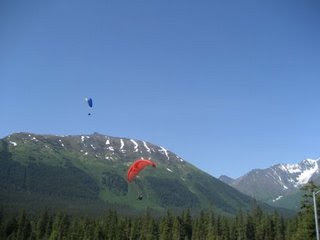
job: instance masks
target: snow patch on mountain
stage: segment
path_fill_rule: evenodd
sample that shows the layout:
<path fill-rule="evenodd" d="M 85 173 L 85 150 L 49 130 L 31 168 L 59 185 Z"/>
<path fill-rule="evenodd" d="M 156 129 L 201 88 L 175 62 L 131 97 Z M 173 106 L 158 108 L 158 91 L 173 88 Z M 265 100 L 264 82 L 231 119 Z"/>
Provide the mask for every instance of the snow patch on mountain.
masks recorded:
<path fill-rule="evenodd" d="M 298 188 L 303 185 L 309 182 L 309 181 L 315 173 L 319 172 L 318 160 L 320 160 L 320 159 L 313 160 L 315 159 L 306 159 L 301 162 L 297 164 L 284 164 L 276 165 L 272 168 L 273 170 L 276 174 L 275 174 L 283 184 L 284 188 L 287 189 L 289 188 L 283 183 L 287 182 L 287 183 L 292 185 L 294 188 Z M 275 166 L 281 171 L 282 179 L 276 172 L 278 172 L 279 171 L 274 171 Z"/>
<path fill-rule="evenodd" d="M 280 167 L 283 171 L 287 171 L 287 172 L 292 174 L 293 173 L 300 173 L 301 171 L 300 166 L 297 164 L 288 164 L 284 165 L 281 165 Z"/>
<path fill-rule="evenodd" d="M 17 146 L 17 143 L 12 141 L 9 141 L 11 145 L 12 144 L 13 146 Z"/>
<path fill-rule="evenodd" d="M 313 162 L 308 162 L 311 163 L 313 166 L 311 168 L 307 169 L 301 173 L 299 177 L 297 178 L 299 186 L 300 185 L 302 185 L 308 183 L 308 182 L 313 175 L 315 173 L 319 170 L 318 163 L 315 161 L 311 161 Z"/>
<path fill-rule="evenodd" d="M 63 144 L 61 139 L 59 139 L 59 141 L 62 147 L 64 147 L 64 144 Z"/>
<path fill-rule="evenodd" d="M 145 141 L 143 141 L 144 146 L 147 150 L 147 152 L 151 153 L 151 151 L 149 147 L 147 145 Z"/>
<path fill-rule="evenodd" d="M 176 157 L 179 161 L 180 159 L 180 162 L 183 162 L 184 161 L 180 156 L 176 155 Z"/>
<path fill-rule="evenodd" d="M 314 160 L 316 159 L 306 159 L 302 161 L 304 162 L 303 163 L 315 164 L 319 159 Z"/>
<path fill-rule="evenodd" d="M 123 139 L 120 139 L 120 144 L 121 144 L 120 148 L 120 152 L 125 153 L 126 151 L 127 150 L 123 149 L 125 144 L 124 143 Z"/>
<path fill-rule="evenodd" d="M 319 167 L 320 163 L 320 159 L 307 159 L 295 164 L 280 164 L 274 165 L 268 168 L 262 169 L 255 169 L 240 177 L 231 182 L 221 180 L 234 187 L 240 191 L 248 195 L 257 195 L 257 199 L 265 201 L 267 196 L 267 201 L 273 203 L 277 202 L 280 198 L 280 196 L 287 196 L 296 193 L 304 185 L 311 181 L 319 182 L 320 178 L 320 172 Z M 260 189 L 263 184 L 264 188 Z"/>
<path fill-rule="evenodd" d="M 162 152 L 166 155 L 166 156 L 168 160 L 170 159 L 168 153 L 168 151 L 163 147 L 161 145 L 159 150 L 157 151 Z"/>
<path fill-rule="evenodd" d="M 275 199 L 271 200 L 274 202 L 275 202 L 281 199 L 283 196 L 279 195 L 281 196 L 279 196 Z"/>
<path fill-rule="evenodd" d="M 122 150 L 124 146 L 124 142 L 123 139 L 120 139 L 121 147 L 120 145 L 120 150 Z"/>
<path fill-rule="evenodd" d="M 129 140 L 134 144 L 134 152 L 138 152 L 138 146 L 139 146 L 137 142 L 132 139 Z"/>
<path fill-rule="evenodd" d="M 109 145 L 108 150 L 113 151 L 114 151 L 114 149 L 111 145 L 110 147 Z"/>

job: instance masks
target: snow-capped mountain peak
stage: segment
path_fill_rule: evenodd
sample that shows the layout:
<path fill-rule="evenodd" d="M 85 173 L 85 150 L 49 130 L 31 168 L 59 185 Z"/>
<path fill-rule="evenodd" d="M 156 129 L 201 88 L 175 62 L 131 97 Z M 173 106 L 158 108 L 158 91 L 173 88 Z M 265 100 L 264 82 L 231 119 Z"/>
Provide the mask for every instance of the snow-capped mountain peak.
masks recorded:
<path fill-rule="evenodd" d="M 299 187 L 309 182 L 309 181 L 313 176 L 314 174 L 319 173 L 319 165 L 318 163 L 319 159 L 306 159 L 297 164 L 281 164 L 279 165 L 279 169 L 284 172 L 287 176 L 288 181 L 292 183 L 294 187 L 298 188 Z"/>
<path fill-rule="evenodd" d="M 312 180 L 315 184 L 320 184 L 320 172 L 319 168 L 320 162 L 320 158 L 318 159 L 305 159 L 298 163 L 292 164 L 277 164 L 265 169 L 255 169 L 240 177 L 230 182 L 225 181 L 223 177 L 219 179 L 234 187 L 242 192 L 255 197 L 260 200 L 263 200 L 270 203 L 278 202 L 280 200 L 279 195 L 284 197 L 298 191 L 303 186 Z"/>

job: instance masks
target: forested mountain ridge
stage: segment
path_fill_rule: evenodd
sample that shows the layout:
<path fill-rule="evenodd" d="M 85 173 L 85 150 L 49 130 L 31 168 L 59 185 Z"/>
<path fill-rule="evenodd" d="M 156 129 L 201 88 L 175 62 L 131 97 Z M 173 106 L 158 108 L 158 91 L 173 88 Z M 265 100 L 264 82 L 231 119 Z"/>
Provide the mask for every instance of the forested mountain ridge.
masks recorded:
<path fill-rule="evenodd" d="M 193 166 L 174 153 L 162 147 L 145 141 L 107 136 L 101 134 L 64 136 L 48 135 L 40 135 L 28 133 L 15 133 L 0 140 L 0 200 L 2 205 L 14 209 L 18 207 L 35 208 L 42 206 L 53 206 L 71 211 L 98 212 L 111 206 L 126 212 L 130 210 L 143 211 L 147 208 L 162 212 L 168 209 L 182 209 L 189 208 L 198 210 L 208 208 L 224 214 L 234 214 L 240 209 L 250 209 L 253 199 L 239 192 L 233 188 Z M 151 159 L 157 164 L 157 168 L 146 168 L 131 185 L 126 180 L 126 174 L 129 165 L 137 158 Z M 144 197 L 142 202 L 136 199 L 138 193 L 142 193 Z M 267 205 L 261 204 L 264 208 L 271 209 Z"/>

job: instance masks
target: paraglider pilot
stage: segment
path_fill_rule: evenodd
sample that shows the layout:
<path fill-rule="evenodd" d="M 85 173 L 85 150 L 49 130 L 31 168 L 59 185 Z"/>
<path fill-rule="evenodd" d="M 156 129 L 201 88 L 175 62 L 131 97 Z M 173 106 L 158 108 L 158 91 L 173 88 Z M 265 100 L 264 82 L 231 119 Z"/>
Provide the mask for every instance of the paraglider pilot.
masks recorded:
<path fill-rule="evenodd" d="M 146 167 L 149 166 L 156 167 L 156 165 L 153 161 L 149 160 L 139 159 L 132 164 L 131 165 L 128 170 L 127 177 L 128 182 L 131 183 L 139 173 L 141 171 Z M 143 199 L 143 195 L 140 193 L 137 198 L 137 200 L 141 200 Z"/>
<path fill-rule="evenodd" d="M 137 199 L 138 200 L 142 200 L 143 199 L 143 195 L 141 194 L 140 193 Z"/>

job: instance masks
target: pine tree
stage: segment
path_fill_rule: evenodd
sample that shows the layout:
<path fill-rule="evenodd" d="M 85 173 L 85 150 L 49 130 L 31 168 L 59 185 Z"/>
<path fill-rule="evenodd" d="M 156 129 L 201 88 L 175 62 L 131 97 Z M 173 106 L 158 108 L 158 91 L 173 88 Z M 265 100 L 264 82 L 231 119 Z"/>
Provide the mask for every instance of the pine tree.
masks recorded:
<path fill-rule="evenodd" d="M 50 239 L 62 239 L 66 238 L 68 231 L 68 229 L 70 224 L 69 217 L 65 214 L 59 213 L 55 216 L 52 227 L 52 231 L 50 235 Z"/>
<path fill-rule="evenodd" d="M 274 240 L 285 240 L 285 229 L 284 225 L 283 218 L 279 216 L 279 215 L 276 211 L 273 215 L 274 230 L 275 232 Z"/>
<path fill-rule="evenodd" d="M 0 239 L 2 237 L 3 231 L 3 217 L 4 219 L 3 214 L 4 216 L 2 205 L 0 208 Z"/>
<path fill-rule="evenodd" d="M 208 219 L 207 232 L 207 240 L 214 240 L 216 239 L 215 224 L 215 217 L 213 212 L 211 211 L 210 211 Z"/>
<path fill-rule="evenodd" d="M 200 213 L 200 230 L 202 234 L 202 235 L 201 239 L 205 239 L 207 237 L 208 233 L 208 227 L 207 227 L 209 223 L 209 213 L 206 211 L 202 210 Z"/>
<path fill-rule="evenodd" d="M 30 237 L 31 233 L 31 226 L 30 222 L 27 218 L 26 214 L 24 210 L 23 209 L 18 218 L 18 223 L 17 236 L 16 238 L 20 240 L 28 239 Z"/>
<path fill-rule="evenodd" d="M 215 233 L 216 237 L 216 239 L 220 240 L 222 235 L 222 219 L 220 215 L 219 214 L 216 218 L 214 228 Z"/>
<path fill-rule="evenodd" d="M 200 220 L 201 219 L 197 218 L 193 221 L 192 228 L 192 235 L 191 239 L 194 240 L 200 240 L 201 233 L 200 230 Z"/>
<path fill-rule="evenodd" d="M 131 231 L 132 222 L 131 219 L 126 217 L 126 218 L 123 219 L 123 224 L 122 222 L 121 227 L 122 225 L 124 226 L 123 228 L 123 232 L 124 238 L 122 239 L 130 239 Z"/>
<path fill-rule="evenodd" d="M 111 209 L 108 213 L 107 217 L 105 221 L 106 221 L 106 238 L 112 240 L 116 238 L 116 235 L 118 223 L 118 216 L 116 211 L 111 211 Z"/>
<path fill-rule="evenodd" d="M 97 240 L 101 240 L 105 239 L 105 237 L 102 230 L 101 224 L 97 221 L 95 221 L 94 224 L 94 228 L 93 239 Z M 118 238 L 113 238 L 116 239 Z M 120 230 L 119 232 L 121 232 Z"/>
<path fill-rule="evenodd" d="M 70 224 L 68 238 L 71 240 L 75 240 L 80 239 L 80 220 L 76 219 L 73 219 Z"/>
<path fill-rule="evenodd" d="M 274 238 L 274 225 L 272 220 L 269 215 L 264 215 L 263 220 L 262 218 L 262 223 L 264 230 L 264 240 L 273 240 Z"/>
<path fill-rule="evenodd" d="M 46 208 L 39 218 L 36 227 L 36 235 L 37 239 L 45 239 L 46 228 L 48 223 L 49 218 L 48 216 L 48 212 Z"/>
<path fill-rule="evenodd" d="M 14 217 L 12 218 L 6 223 L 5 230 L 5 234 L 4 234 L 6 239 L 8 239 L 11 235 L 11 239 L 13 235 L 14 237 L 16 233 L 18 228 L 18 223 L 15 217 Z"/>
<path fill-rule="evenodd" d="M 192 236 L 192 219 L 190 214 L 190 210 L 188 209 L 183 212 L 182 217 L 181 229 L 182 231 L 181 235 L 182 239 L 189 240 L 191 240 Z"/>
<path fill-rule="evenodd" d="M 143 239 L 147 240 L 151 240 L 156 239 L 157 233 L 156 229 L 157 230 L 156 226 L 155 221 L 152 216 L 151 216 L 149 211 L 147 211 L 145 216 L 144 217 L 141 231 L 141 240 Z"/>
<path fill-rule="evenodd" d="M 135 219 L 133 222 L 133 223 L 131 227 L 130 240 L 139 239 L 141 230 L 141 219 Z"/>
<path fill-rule="evenodd" d="M 312 198 L 312 192 L 317 190 L 317 188 L 312 181 L 311 183 L 306 184 L 302 189 L 304 192 L 303 200 L 302 200 L 300 213 L 298 219 L 298 224 L 297 231 L 295 235 L 295 239 L 300 240 L 304 239 L 305 240 L 313 239 L 316 237 L 315 228 L 315 227 Z"/>
<path fill-rule="evenodd" d="M 296 216 L 295 218 L 294 218 L 287 220 L 286 224 L 285 235 L 285 240 L 294 240 L 294 236 L 295 236 L 298 224 L 298 221 Z"/>
<path fill-rule="evenodd" d="M 126 230 L 126 223 L 124 218 L 119 218 L 118 221 L 117 229 L 116 234 L 115 240 L 127 240 L 128 238 L 128 236 Z M 100 224 L 103 225 L 103 223 Z"/>
<path fill-rule="evenodd" d="M 240 210 L 236 216 L 236 239 L 239 240 L 246 240 L 246 234 L 245 217 L 241 209 Z"/>
<path fill-rule="evenodd" d="M 248 240 L 255 240 L 255 235 L 253 218 L 249 215 L 247 215 L 246 220 L 246 228 L 245 226 L 246 238 Z"/>
<path fill-rule="evenodd" d="M 221 221 L 221 239 L 224 240 L 230 240 L 230 224 L 227 218 L 225 217 L 223 217 Z"/>
<path fill-rule="evenodd" d="M 172 239 L 175 240 L 180 240 L 181 236 L 181 225 L 179 217 L 174 217 L 172 227 Z"/>
<path fill-rule="evenodd" d="M 159 234 L 159 239 L 162 240 L 168 240 L 172 239 L 171 231 L 172 225 L 172 217 L 170 211 L 167 211 L 167 215 L 166 216 L 162 218 L 159 229 L 160 233 Z"/>
<path fill-rule="evenodd" d="M 231 240 L 237 240 L 236 229 L 236 223 L 234 219 L 233 219 L 229 221 L 229 227 L 230 231 L 229 229 L 230 235 L 229 233 L 230 239 Z"/>
<path fill-rule="evenodd" d="M 48 217 L 48 221 L 46 226 L 45 239 L 48 239 L 52 232 L 53 221 L 53 217 L 52 215 Z"/>
<path fill-rule="evenodd" d="M 148 208 L 147 210 L 143 216 L 142 215 L 141 222 L 142 223 L 141 226 L 140 239 L 142 240 L 151 239 L 153 230 L 152 227 L 152 225 L 150 225 L 150 222 L 153 221 Z"/>

